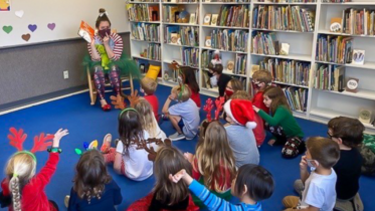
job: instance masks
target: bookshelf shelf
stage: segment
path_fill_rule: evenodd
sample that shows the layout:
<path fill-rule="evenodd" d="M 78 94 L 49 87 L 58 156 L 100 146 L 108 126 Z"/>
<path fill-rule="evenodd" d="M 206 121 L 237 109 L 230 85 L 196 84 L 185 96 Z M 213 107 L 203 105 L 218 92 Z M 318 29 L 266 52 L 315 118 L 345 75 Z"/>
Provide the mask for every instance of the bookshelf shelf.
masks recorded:
<path fill-rule="evenodd" d="M 179 60 L 175 60 L 179 65 L 180 63 L 180 66 L 184 67 L 188 67 L 196 69 L 199 69 L 199 67 L 187 65 L 183 65 L 183 62 Z M 170 64 L 174 61 L 172 60 L 165 60 L 162 62 L 169 64 Z"/>
<path fill-rule="evenodd" d="M 279 84 L 279 85 L 283 85 L 295 87 L 304 88 L 308 89 L 309 87 L 308 86 L 293 84 L 288 83 L 277 81 L 272 81 L 272 83 Z"/>
<path fill-rule="evenodd" d="M 200 25 L 196 24 L 184 23 L 175 23 L 163 22 L 164 25 L 172 25 L 187 26 L 194 26 L 198 27 Z"/>
<path fill-rule="evenodd" d="M 223 72 L 223 74 L 235 76 L 242 77 L 247 77 L 247 75 L 241 74 L 236 74 L 231 72 L 224 69 Z M 205 71 L 209 71 L 209 69 L 207 68 L 201 68 Z"/>
<path fill-rule="evenodd" d="M 158 21 L 137 21 L 133 20 L 129 22 L 140 23 L 148 23 L 155 24 L 159 24 L 162 22 Z"/>
<path fill-rule="evenodd" d="M 254 5 L 260 5 L 258 4 L 263 5 L 312 5 L 316 6 L 317 4 L 316 2 L 310 3 L 306 3 L 294 2 L 286 3 L 288 2 L 284 3 L 280 3 L 264 2 L 253 2 Z"/>
<path fill-rule="evenodd" d="M 215 28 L 230 29 L 236 29 L 245 30 L 249 30 L 249 28 L 247 27 L 240 27 L 224 26 L 216 26 L 206 25 L 202 25 L 203 28 Z"/>
<path fill-rule="evenodd" d="M 202 49 L 207 50 L 213 50 L 213 51 L 217 50 L 221 52 L 238 53 L 236 54 L 247 54 L 247 52 L 243 51 L 232 51 L 226 50 L 218 49 L 207 47 L 202 47 Z"/>
<path fill-rule="evenodd" d="M 341 33 L 331 32 L 327 30 L 319 30 L 318 34 L 319 33 L 322 34 L 335 35 L 348 36 L 352 37 L 367 38 L 375 38 L 375 35 L 365 35 L 351 34 Z"/>
<path fill-rule="evenodd" d="M 371 100 L 375 100 L 375 91 L 371 90 L 361 89 L 359 89 L 357 93 L 354 93 L 345 91 L 341 92 L 329 90 L 319 90 L 322 91 L 327 92 L 332 94 L 343 95 L 350 96 L 352 97 L 366 99 Z"/>
<path fill-rule="evenodd" d="M 311 56 L 309 55 L 305 55 L 291 54 L 287 56 L 279 55 L 273 55 L 263 54 L 259 54 L 251 53 L 251 55 L 255 56 L 268 57 L 275 58 L 286 59 L 302 61 L 311 62 Z"/>
<path fill-rule="evenodd" d="M 168 43 L 164 43 L 164 45 L 172 46 L 177 47 L 184 47 L 195 48 L 199 48 L 199 46 L 195 46 L 183 45 L 174 44 Z"/>
<path fill-rule="evenodd" d="M 202 2 L 203 5 L 239 5 L 243 4 L 241 5 L 247 4 L 245 5 L 250 4 L 252 3 L 250 2 Z"/>
<path fill-rule="evenodd" d="M 154 60 L 149 58 L 138 56 L 133 55 L 132 57 L 137 59 L 141 59 L 151 61 L 160 63 L 162 61 L 158 60 Z"/>
<path fill-rule="evenodd" d="M 153 41 L 143 40 L 131 38 L 132 41 L 143 42 L 153 43 L 157 43 L 159 44 L 161 43 L 157 41 Z"/>
<path fill-rule="evenodd" d="M 337 6 L 355 6 L 360 5 L 358 6 L 364 5 L 364 6 L 368 5 L 371 6 L 371 5 L 375 5 L 375 2 L 354 2 L 338 3 L 323 3 L 322 1 L 321 5 Z"/>
<path fill-rule="evenodd" d="M 181 5 L 179 4 L 190 5 L 196 5 L 201 3 L 197 2 L 162 2 L 162 4 L 168 5 L 169 4 L 176 5 L 174 4 Z"/>
<path fill-rule="evenodd" d="M 299 31 L 287 30 L 281 30 L 269 29 L 253 28 L 251 29 L 254 31 L 266 31 L 273 32 L 288 33 L 292 33 L 304 35 L 309 34 L 313 35 L 315 33 L 313 32 L 303 32 Z"/>
<path fill-rule="evenodd" d="M 159 2 L 149 2 L 135 1 L 130 1 L 127 3 L 132 4 L 159 4 Z"/>
<path fill-rule="evenodd" d="M 375 62 L 367 62 L 362 65 L 350 64 L 342 64 L 330 62 L 320 61 L 316 61 L 316 63 L 328 64 L 335 65 L 339 65 L 347 67 L 357 68 L 362 69 L 375 69 Z"/>

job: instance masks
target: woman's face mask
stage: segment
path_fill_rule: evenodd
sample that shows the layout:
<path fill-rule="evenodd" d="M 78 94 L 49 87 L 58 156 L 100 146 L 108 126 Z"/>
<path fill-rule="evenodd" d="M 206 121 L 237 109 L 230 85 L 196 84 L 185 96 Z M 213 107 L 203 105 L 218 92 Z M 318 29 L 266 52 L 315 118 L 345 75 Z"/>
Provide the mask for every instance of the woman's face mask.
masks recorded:
<path fill-rule="evenodd" d="M 233 90 L 227 88 L 225 91 L 226 96 L 231 97 L 233 94 L 234 93 Z"/>
<path fill-rule="evenodd" d="M 110 35 L 111 31 L 111 29 L 109 28 L 101 30 L 99 30 L 98 33 L 101 38 L 105 38 L 103 37 L 107 36 L 107 34 Z"/>

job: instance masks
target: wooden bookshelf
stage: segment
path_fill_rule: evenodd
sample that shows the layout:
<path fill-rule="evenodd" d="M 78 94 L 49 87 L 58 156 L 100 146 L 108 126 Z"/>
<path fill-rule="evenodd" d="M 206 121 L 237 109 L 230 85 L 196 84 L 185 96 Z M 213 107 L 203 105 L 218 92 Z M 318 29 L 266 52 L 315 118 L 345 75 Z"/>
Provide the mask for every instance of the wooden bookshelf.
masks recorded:
<path fill-rule="evenodd" d="M 309 76 L 306 85 L 302 85 L 277 81 L 272 82 L 282 87 L 289 87 L 294 90 L 308 90 L 306 111 L 293 111 L 293 115 L 300 118 L 326 123 L 330 119 L 340 115 L 358 118 L 360 108 L 370 108 L 375 114 L 375 88 L 374 84 L 375 74 L 375 50 L 375 35 L 365 35 L 334 32 L 329 31 L 330 19 L 334 17 L 342 17 L 342 11 L 349 8 L 359 9 L 364 8 L 375 10 L 375 0 L 354 0 L 348 3 L 324 3 L 320 0 L 310 3 L 293 2 L 289 3 L 280 3 L 260 2 L 254 0 L 250 2 L 164 2 L 142 2 L 136 1 L 128 3 L 135 4 L 157 4 L 159 8 L 159 21 L 130 21 L 134 23 L 160 24 L 160 40 L 161 52 L 161 61 L 140 57 L 139 53 L 144 45 L 155 42 L 131 39 L 131 51 L 134 58 L 143 59 L 160 65 L 162 69 L 162 76 L 158 83 L 173 87 L 178 84 L 170 80 L 166 81 L 163 76 L 168 69 L 171 62 L 175 60 L 182 65 L 181 50 L 188 48 L 199 49 L 198 67 L 189 66 L 198 70 L 198 83 L 202 94 L 214 97 L 218 96 L 218 88 L 206 88 L 202 86 L 204 78 L 203 74 L 208 70 L 201 65 L 203 61 L 202 52 L 219 50 L 224 68 L 224 74 L 239 78 L 245 78 L 246 88 L 251 80 L 250 72 L 252 65 L 257 65 L 266 59 L 272 59 L 280 61 L 289 61 L 302 62 L 310 65 Z M 315 11 L 313 31 L 309 30 L 292 30 L 270 29 L 265 28 L 253 27 L 254 8 L 261 6 L 278 7 L 288 6 Z M 353 49 L 365 49 L 365 61 L 363 65 L 353 64 L 341 64 L 317 60 L 316 53 L 319 35 L 323 35 L 353 37 Z M 314 89 L 315 68 L 320 64 L 344 66 L 346 77 L 358 78 L 360 86 L 357 93 Z M 249 33 L 245 51 L 236 51 L 217 49 L 205 46 L 205 39 L 214 30 L 239 30 Z M 232 6 L 239 5 L 248 7 L 249 16 L 249 23 L 248 27 L 204 25 L 204 18 L 206 14 L 218 14 L 222 6 Z M 289 55 L 271 55 L 260 53 L 252 53 L 252 33 L 257 31 L 264 33 L 273 33 L 279 42 L 290 44 Z M 166 26 L 189 27 L 196 27 L 199 35 L 199 46 L 178 45 L 166 43 L 164 39 L 164 30 Z M 172 5 L 181 6 L 190 14 L 198 11 L 199 17 L 196 23 L 175 23 L 163 22 L 163 7 Z M 238 55 L 246 55 L 246 74 L 238 74 L 226 71 L 227 62 L 232 60 L 236 61 Z M 365 124 L 367 132 L 375 133 L 375 127 L 370 124 Z"/>

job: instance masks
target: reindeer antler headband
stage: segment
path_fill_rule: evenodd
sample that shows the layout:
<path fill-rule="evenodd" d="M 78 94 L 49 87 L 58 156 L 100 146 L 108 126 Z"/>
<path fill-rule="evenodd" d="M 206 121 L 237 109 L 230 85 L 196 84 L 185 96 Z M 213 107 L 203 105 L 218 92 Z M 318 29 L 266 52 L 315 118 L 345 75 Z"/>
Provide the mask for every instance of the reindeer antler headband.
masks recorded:
<path fill-rule="evenodd" d="M 214 106 L 211 98 L 208 98 L 206 101 L 206 105 L 204 105 L 203 110 L 207 112 L 207 113 L 206 117 L 208 122 L 210 122 L 212 121 L 211 116 L 211 112 Z M 222 111 L 224 102 L 224 97 L 220 97 L 220 98 L 215 100 L 216 109 L 214 113 L 215 113 L 215 119 L 213 120 L 218 120 L 219 118 L 220 112 Z"/>
<path fill-rule="evenodd" d="M 18 131 L 13 127 L 9 129 L 10 133 L 9 135 L 8 133 L 8 138 L 10 141 L 10 145 L 11 145 L 17 149 L 19 151 L 15 154 L 20 154 L 22 153 L 29 154 L 36 162 L 37 160 L 34 154 L 34 153 L 38 151 L 43 151 L 47 149 L 47 147 L 52 145 L 52 142 L 46 142 L 53 139 L 55 135 L 45 135 L 45 133 L 41 133 L 39 136 L 35 136 L 34 139 L 34 144 L 33 148 L 29 151 L 23 149 L 23 144 L 27 138 L 27 134 L 24 133 L 23 129 L 19 129 Z"/>

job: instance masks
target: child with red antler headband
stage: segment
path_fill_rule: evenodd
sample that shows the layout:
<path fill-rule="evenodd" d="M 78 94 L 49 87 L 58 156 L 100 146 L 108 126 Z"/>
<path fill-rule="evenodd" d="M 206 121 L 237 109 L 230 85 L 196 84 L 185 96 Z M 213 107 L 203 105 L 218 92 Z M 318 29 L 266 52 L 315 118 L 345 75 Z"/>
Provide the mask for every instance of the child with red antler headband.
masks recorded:
<path fill-rule="evenodd" d="M 0 194 L 0 199 L 1 207 L 9 206 L 9 210 L 19 211 L 23 210 L 44 211 L 53 211 L 58 210 L 57 204 L 53 201 L 49 201 L 44 190 L 46 186 L 49 182 L 56 169 L 57 164 L 59 160 L 59 154 L 62 151 L 59 147 L 61 138 L 68 135 L 68 130 L 59 129 L 54 135 L 49 135 L 45 136 L 44 133 L 34 138 L 34 147 L 29 151 L 24 150 L 22 145 L 27 136 L 21 128 L 18 132 L 15 128 L 11 128 L 8 137 L 11 141 L 10 144 L 18 150 L 8 161 L 6 167 L 6 178 L 1 182 L 2 191 Z M 45 166 L 41 169 L 39 173 L 35 174 L 37 161 L 34 153 L 38 151 L 44 151 L 51 145 L 53 146 L 47 150 L 50 152 L 49 158 Z M 51 142 L 46 142 L 52 139 L 54 140 Z"/>

